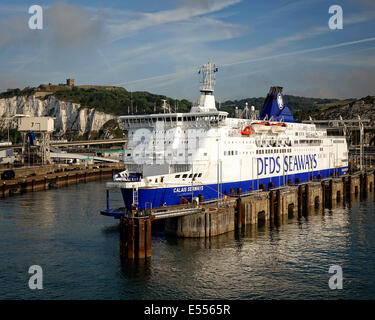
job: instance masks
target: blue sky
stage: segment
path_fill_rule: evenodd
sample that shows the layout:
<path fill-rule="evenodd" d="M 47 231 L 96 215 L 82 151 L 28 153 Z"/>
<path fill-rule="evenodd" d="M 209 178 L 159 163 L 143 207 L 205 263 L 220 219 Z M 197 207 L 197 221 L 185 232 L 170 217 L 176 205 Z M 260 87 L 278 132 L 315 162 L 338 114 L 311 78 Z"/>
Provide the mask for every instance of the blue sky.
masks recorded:
<path fill-rule="evenodd" d="M 209 60 L 219 66 L 215 94 L 218 101 L 265 95 L 271 85 L 284 86 L 284 93 L 325 98 L 341 98 L 360 97 L 370 94 L 375 95 L 375 0 L 361 0 L 330 1 L 322 0 L 260 0 L 196 0 L 78 1 L 0 1 L 0 90 L 17 87 L 36 86 L 42 83 L 63 83 L 67 77 L 75 78 L 77 84 L 118 85 L 132 91 L 144 90 L 177 98 L 198 99 L 199 87 L 198 67 Z M 44 30 L 28 30 L 28 7 L 37 3 L 43 8 Z M 333 3 L 343 7 L 344 29 L 331 31 L 328 26 L 329 15 L 328 10 Z"/>

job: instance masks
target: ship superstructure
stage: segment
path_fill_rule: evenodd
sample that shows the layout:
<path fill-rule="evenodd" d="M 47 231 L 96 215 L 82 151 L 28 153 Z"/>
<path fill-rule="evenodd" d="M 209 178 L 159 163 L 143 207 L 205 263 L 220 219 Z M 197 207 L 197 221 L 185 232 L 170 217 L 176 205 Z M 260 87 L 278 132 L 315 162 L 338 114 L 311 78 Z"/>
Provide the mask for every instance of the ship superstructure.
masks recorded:
<path fill-rule="evenodd" d="M 191 201 L 196 197 L 202 197 L 206 200 L 221 198 L 240 188 L 243 193 L 258 190 L 262 184 L 266 189 L 346 173 L 348 166 L 348 152 L 345 136 L 327 136 L 327 131 L 322 128 L 317 128 L 315 124 L 306 124 L 295 122 L 289 109 L 284 103 L 281 87 L 271 87 L 266 99 L 259 120 L 250 115 L 245 118 L 229 118 L 227 112 L 216 110 L 214 94 L 214 76 L 218 68 L 210 62 L 200 68 L 203 79 L 198 103 L 194 104 L 189 113 L 165 113 L 146 115 L 124 116 L 120 117 L 122 128 L 127 131 L 128 140 L 124 150 L 125 171 L 114 178 L 120 186 L 126 207 L 130 210 L 173 205 L 186 201 Z"/>

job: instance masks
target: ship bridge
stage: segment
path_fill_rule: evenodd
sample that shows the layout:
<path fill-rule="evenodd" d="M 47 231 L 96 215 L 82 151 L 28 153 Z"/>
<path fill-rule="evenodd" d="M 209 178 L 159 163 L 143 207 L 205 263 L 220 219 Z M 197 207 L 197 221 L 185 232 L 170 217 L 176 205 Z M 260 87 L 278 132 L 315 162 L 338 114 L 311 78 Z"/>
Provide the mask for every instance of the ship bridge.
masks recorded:
<path fill-rule="evenodd" d="M 172 113 L 158 114 L 144 115 L 120 116 L 121 126 L 126 130 L 130 129 L 147 128 L 151 129 L 155 127 L 156 123 L 165 125 L 165 127 L 175 127 L 179 126 L 196 127 L 200 127 L 215 126 L 224 125 L 226 118 L 227 120 L 228 113 L 223 111 L 216 111 L 214 112 L 201 112 L 179 113 Z"/>

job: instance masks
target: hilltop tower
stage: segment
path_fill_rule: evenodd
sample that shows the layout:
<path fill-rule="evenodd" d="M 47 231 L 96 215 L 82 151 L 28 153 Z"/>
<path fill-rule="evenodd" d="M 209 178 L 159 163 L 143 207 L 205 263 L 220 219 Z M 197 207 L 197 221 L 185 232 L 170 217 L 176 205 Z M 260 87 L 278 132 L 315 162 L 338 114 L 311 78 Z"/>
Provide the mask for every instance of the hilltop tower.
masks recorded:
<path fill-rule="evenodd" d="M 66 85 L 69 86 L 74 86 L 74 79 L 70 78 L 69 77 L 66 81 Z"/>

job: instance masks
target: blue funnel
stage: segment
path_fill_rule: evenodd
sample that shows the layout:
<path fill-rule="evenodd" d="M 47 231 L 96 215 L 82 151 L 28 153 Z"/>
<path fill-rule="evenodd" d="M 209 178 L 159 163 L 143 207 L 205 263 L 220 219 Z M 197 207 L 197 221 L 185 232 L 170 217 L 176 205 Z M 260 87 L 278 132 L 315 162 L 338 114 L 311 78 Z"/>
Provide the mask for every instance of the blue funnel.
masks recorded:
<path fill-rule="evenodd" d="M 267 117 L 268 120 L 272 119 L 279 122 L 282 118 L 284 122 L 294 122 L 294 119 L 289 108 L 285 105 L 282 93 L 282 87 L 271 87 L 269 92 L 264 103 L 263 107 L 261 111 L 260 117 L 262 120 Z"/>

